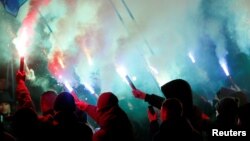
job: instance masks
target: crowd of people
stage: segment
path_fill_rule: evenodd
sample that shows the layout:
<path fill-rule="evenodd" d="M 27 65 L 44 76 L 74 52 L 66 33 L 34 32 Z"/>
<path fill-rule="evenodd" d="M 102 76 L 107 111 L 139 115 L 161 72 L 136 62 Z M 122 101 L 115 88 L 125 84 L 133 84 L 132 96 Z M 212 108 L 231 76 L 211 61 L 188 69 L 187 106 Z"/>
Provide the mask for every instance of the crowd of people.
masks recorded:
<path fill-rule="evenodd" d="M 16 85 L 15 100 L 12 99 L 10 94 L 3 89 L 0 90 L 0 141 L 19 141 L 50 140 L 95 141 L 137 141 L 135 134 L 135 130 L 137 130 L 128 115 L 119 104 L 119 100 L 115 93 L 109 92 L 104 92 L 100 94 L 97 100 L 97 104 L 93 105 L 79 98 L 76 93 L 65 91 L 58 93 L 50 90 L 43 93 L 40 98 L 40 108 L 41 113 L 37 111 L 29 90 L 26 85 L 25 72 L 18 71 L 16 75 Z M 207 141 L 213 140 L 217 136 L 243 136 L 236 139 L 238 140 L 249 140 L 250 115 L 249 102 L 241 104 L 238 98 L 227 96 L 217 100 L 215 104 L 208 104 L 208 107 L 213 111 L 209 113 L 201 107 L 195 105 L 193 101 L 194 96 L 190 85 L 186 80 L 180 79 L 175 79 L 161 86 L 161 90 L 164 95 L 162 97 L 156 94 L 149 94 L 139 89 L 133 89 L 131 93 L 133 94 L 135 98 L 148 103 L 150 107 L 147 112 L 149 126 L 143 128 L 148 128 L 149 140 L 155 141 L 176 140 Z M 88 115 L 94 120 L 98 126 L 97 128 L 93 127 L 88 120 Z M 14 109 L 12 105 L 16 105 Z"/>

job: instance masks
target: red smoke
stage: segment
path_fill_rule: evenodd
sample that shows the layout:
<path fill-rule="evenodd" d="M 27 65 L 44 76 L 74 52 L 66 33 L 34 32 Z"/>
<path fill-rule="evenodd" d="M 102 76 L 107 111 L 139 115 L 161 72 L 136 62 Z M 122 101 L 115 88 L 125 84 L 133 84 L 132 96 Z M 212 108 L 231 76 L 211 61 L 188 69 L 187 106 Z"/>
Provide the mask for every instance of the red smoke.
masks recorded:
<path fill-rule="evenodd" d="M 30 7 L 28 12 L 22 23 L 22 24 L 19 30 L 17 35 L 17 37 L 19 41 L 24 43 L 24 46 L 21 48 L 25 47 L 29 47 L 31 45 L 34 35 L 34 31 L 37 21 L 39 12 L 39 8 L 40 8 L 49 4 L 51 0 L 31 0 L 30 3 Z M 26 30 L 27 34 L 27 38 L 22 37 L 24 29 Z"/>
<path fill-rule="evenodd" d="M 60 63 L 60 61 L 63 61 L 63 52 L 58 49 L 54 51 L 52 55 L 52 58 L 48 60 L 48 68 L 51 74 L 57 78 L 57 80 L 60 76 L 61 75 L 63 74 L 63 67 Z"/>

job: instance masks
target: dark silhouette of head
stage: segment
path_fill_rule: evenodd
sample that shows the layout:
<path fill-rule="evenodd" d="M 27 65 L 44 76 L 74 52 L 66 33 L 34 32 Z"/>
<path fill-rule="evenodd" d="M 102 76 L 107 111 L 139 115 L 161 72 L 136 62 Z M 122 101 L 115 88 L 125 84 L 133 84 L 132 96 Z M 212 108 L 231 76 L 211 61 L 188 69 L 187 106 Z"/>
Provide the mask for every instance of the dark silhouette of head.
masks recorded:
<path fill-rule="evenodd" d="M 97 103 L 97 109 L 100 111 L 102 111 L 110 108 L 114 106 L 117 106 L 118 104 L 118 98 L 111 92 L 104 92 L 106 93 L 102 93 L 99 97 Z"/>
<path fill-rule="evenodd" d="M 19 109 L 14 113 L 12 127 L 14 130 L 14 134 L 18 137 L 16 138 L 22 139 L 27 138 L 32 135 L 29 134 L 35 133 L 38 128 L 38 124 L 39 122 L 38 117 L 34 109 L 28 107 L 24 107 Z"/>
<path fill-rule="evenodd" d="M 54 105 L 54 110 L 58 112 L 74 112 L 76 110 L 76 106 L 75 101 L 72 95 L 68 92 L 63 92 L 59 94 L 56 98 Z"/>
<path fill-rule="evenodd" d="M 166 98 L 175 98 L 181 101 L 181 102 L 183 106 L 183 110 L 185 116 L 187 114 L 192 110 L 193 106 L 193 100 L 191 87 L 187 81 L 180 79 L 176 79 L 164 84 L 161 88 L 161 89 Z"/>
<path fill-rule="evenodd" d="M 238 111 L 238 104 L 234 98 L 228 97 L 226 97 L 222 99 L 218 102 L 217 108 L 217 112 L 218 110 L 219 115 L 227 117 L 228 116 L 233 116 L 237 115 Z"/>
<path fill-rule="evenodd" d="M 1 92 L 0 90 L 0 103 L 5 102 L 11 104 L 14 102 L 9 93 L 4 91 Z"/>
<path fill-rule="evenodd" d="M 163 103 L 161 107 L 161 116 L 162 120 L 172 119 L 179 118 L 182 116 L 183 112 L 183 108 L 181 103 L 178 99 L 174 98 L 169 98 L 171 99 L 166 99 Z"/>
<path fill-rule="evenodd" d="M 44 92 L 41 96 L 40 103 L 41 111 L 43 115 L 47 115 L 45 114 L 53 110 L 54 105 L 57 95 L 58 94 L 54 91 L 48 91 Z"/>

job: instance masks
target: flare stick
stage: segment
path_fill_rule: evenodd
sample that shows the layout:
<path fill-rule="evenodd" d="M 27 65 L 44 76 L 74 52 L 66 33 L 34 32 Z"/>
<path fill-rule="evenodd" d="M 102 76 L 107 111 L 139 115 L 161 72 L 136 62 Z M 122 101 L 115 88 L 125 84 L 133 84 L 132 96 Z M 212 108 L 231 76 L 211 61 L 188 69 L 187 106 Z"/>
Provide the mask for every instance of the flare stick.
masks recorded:
<path fill-rule="evenodd" d="M 136 89 L 135 85 L 133 83 L 127 74 L 126 76 L 125 76 L 127 81 L 128 81 L 129 84 L 132 89 Z"/>

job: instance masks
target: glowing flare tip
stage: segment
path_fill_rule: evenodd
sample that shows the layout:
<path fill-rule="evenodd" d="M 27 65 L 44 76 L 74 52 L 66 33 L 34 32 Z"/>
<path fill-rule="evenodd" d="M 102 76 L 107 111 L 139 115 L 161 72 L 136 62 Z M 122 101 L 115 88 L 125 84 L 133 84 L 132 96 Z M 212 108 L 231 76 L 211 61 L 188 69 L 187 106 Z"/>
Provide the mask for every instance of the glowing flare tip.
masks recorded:
<path fill-rule="evenodd" d="M 196 62 L 194 57 L 190 51 L 188 55 L 192 62 L 193 63 L 195 63 Z"/>
<path fill-rule="evenodd" d="M 64 81 L 65 86 L 71 93 L 73 90 L 73 89 L 71 85 L 70 85 L 68 81 Z"/>
<path fill-rule="evenodd" d="M 95 92 L 91 85 L 87 84 L 89 83 L 84 83 L 84 86 L 92 93 L 90 94 L 95 94 Z"/>
<path fill-rule="evenodd" d="M 219 61 L 220 64 L 223 70 L 227 77 L 228 76 L 230 75 L 229 72 L 228 68 L 226 64 L 225 59 L 224 61 L 223 59 Z"/>

